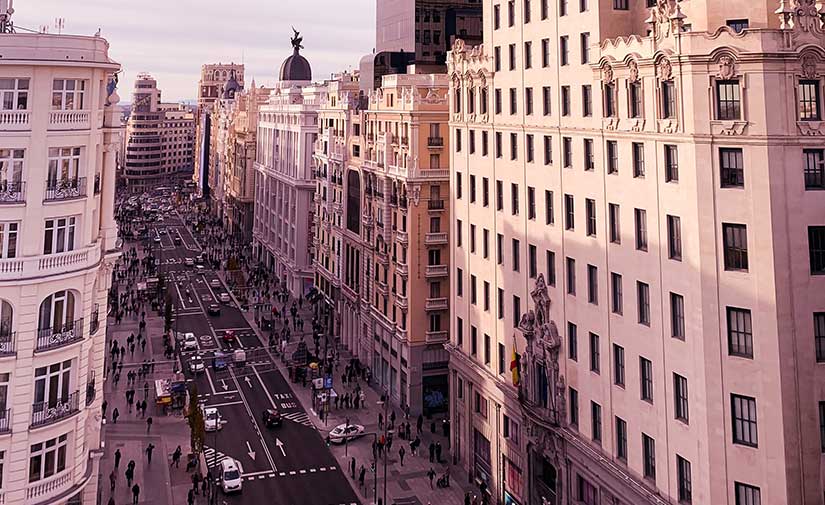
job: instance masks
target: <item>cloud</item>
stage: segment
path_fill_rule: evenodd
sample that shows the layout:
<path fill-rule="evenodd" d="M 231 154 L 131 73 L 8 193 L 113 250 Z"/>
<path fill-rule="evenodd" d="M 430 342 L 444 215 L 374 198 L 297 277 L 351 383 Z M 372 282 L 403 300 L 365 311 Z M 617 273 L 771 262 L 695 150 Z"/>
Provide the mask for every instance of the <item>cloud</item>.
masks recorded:
<path fill-rule="evenodd" d="M 321 81 L 333 72 L 356 67 L 361 56 L 370 52 L 375 44 L 375 0 L 263 0 L 166 0 L 162 2 L 135 2 L 131 0 L 27 0 L 16 4 L 13 20 L 17 26 L 36 29 L 45 24 L 50 33 L 55 33 L 54 20 L 62 17 L 65 21 L 64 33 L 92 35 L 99 28 L 110 44 L 110 56 L 122 65 L 121 96 L 125 99 L 131 92 L 135 76 L 140 72 L 149 72 L 156 78 L 165 100 L 195 99 L 201 64 L 223 62 L 245 62 L 248 82 L 254 76 L 259 84 L 270 84 L 275 81 L 281 63 L 291 52 L 289 41 L 292 26 L 299 30 L 304 39 L 302 53 L 311 63 L 314 77 Z"/>

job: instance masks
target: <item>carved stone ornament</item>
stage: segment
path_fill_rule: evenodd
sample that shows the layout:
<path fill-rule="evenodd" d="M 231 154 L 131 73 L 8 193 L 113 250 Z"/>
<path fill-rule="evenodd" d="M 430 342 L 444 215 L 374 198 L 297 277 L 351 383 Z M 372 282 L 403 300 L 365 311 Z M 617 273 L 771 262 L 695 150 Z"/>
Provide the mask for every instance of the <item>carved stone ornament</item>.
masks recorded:
<path fill-rule="evenodd" d="M 414 205 L 418 207 L 420 199 L 421 188 L 421 184 L 413 184 L 410 188 L 410 197 Z"/>
<path fill-rule="evenodd" d="M 604 83 L 612 83 L 614 80 L 614 72 L 610 64 L 605 64 L 602 70 L 602 79 Z"/>
<path fill-rule="evenodd" d="M 798 31 L 819 33 L 823 32 L 821 24 L 822 20 L 817 8 L 815 0 L 793 0 L 794 31 Z"/>
<path fill-rule="evenodd" d="M 464 53 L 466 48 L 464 40 L 460 38 L 456 38 L 454 42 L 452 50 L 453 50 L 453 52 L 457 54 Z"/>
<path fill-rule="evenodd" d="M 672 67 L 671 63 L 668 58 L 661 58 L 657 65 L 657 71 L 658 77 L 662 80 L 670 80 L 672 77 Z"/>
<path fill-rule="evenodd" d="M 454 89 L 459 89 L 461 85 L 461 80 L 458 74 L 453 74 L 452 79 L 452 84 Z"/>
<path fill-rule="evenodd" d="M 808 54 L 803 56 L 801 60 L 801 64 L 802 74 L 804 78 L 809 79 L 815 79 L 818 77 L 817 68 L 817 61 L 816 57 L 812 54 Z"/>
<path fill-rule="evenodd" d="M 639 79 L 639 71 L 638 64 L 635 60 L 631 60 L 628 65 L 629 71 L 629 78 L 630 82 L 637 82 Z"/>
<path fill-rule="evenodd" d="M 719 58 L 719 68 L 718 77 L 725 80 L 732 78 L 736 74 L 735 69 L 735 63 L 733 58 L 729 55 L 724 55 Z"/>

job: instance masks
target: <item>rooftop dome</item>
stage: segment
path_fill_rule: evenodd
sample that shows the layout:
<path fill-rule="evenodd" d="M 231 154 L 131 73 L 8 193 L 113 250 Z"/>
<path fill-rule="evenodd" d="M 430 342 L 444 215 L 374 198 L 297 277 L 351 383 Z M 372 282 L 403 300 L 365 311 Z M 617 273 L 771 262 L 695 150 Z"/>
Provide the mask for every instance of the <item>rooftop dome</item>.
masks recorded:
<path fill-rule="evenodd" d="M 234 99 L 237 92 L 241 91 L 242 88 L 236 79 L 235 71 L 232 69 L 229 80 L 226 83 L 224 87 L 223 96 L 224 99 Z"/>
<path fill-rule="evenodd" d="M 293 54 L 284 60 L 280 68 L 279 77 L 281 81 L 311 81 L 311 68 L 309 62 L 298 52 L 304 47 L 301 45 L 302 39 L 297 31 L 296 32 L 293 27 L 294 35 L 291 41 L 293 48 Z"/>

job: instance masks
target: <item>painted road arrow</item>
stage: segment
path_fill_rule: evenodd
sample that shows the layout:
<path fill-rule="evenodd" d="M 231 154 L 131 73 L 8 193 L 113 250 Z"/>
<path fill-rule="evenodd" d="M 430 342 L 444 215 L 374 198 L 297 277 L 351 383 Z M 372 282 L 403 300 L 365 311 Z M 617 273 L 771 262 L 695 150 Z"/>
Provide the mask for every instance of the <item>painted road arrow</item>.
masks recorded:
<path fill-rule="evenodd" d="M 248 455 L 254 462 L 256 454 L 255 451 L 253 451 L 249 442 L 247 440 L 246 444 L 248 449 Z"/>
<path fill-rule="evenodd" d="M 283 456 L 285 457 L 286 456 L 283 443 L 280 439 L 276 438 L 276 445 L 280 450 L 281 451 Z"/>
<path fill-rule="evenodd" d="M 251 390 L 252 386 L 253 387 L 250 379 L 248 376 L 244 378 Z"/>
<path fill-rule="evenodd" d="M 221 378 L 221 384 L 224 391 L 226 391 L 228 390 L 228 386 L 223 378 L 222 380 Z"/>

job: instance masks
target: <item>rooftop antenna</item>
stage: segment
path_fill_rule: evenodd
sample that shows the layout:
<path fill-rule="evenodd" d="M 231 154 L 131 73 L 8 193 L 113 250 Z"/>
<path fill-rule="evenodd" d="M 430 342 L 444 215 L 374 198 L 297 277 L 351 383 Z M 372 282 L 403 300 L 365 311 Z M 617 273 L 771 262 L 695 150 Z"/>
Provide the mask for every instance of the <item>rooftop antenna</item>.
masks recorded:
<path fill-rule="evenodd" d="M 62 31 L 65 26 L 65 18 L 60 17 L 62 18 L 55 18 L 54 24 L 54 28 L 58 30 L 58 34 L 62 34 Z"/>
<path fill-rule="evenodd" d="M 11 17 L 14 12 L 13 5 L 13 0 L 0 0 L 0 33 L 15 33 L 15 31 Z"/>

